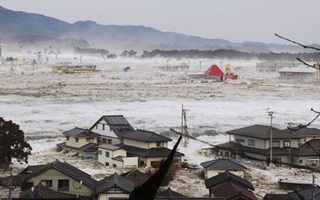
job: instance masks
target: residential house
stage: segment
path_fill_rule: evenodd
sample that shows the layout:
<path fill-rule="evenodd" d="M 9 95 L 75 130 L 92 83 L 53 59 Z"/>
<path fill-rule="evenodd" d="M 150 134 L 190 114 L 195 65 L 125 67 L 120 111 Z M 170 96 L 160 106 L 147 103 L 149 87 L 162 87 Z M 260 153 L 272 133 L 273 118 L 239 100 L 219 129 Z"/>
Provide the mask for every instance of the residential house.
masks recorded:
<path fill-rule="evenodd" d="M 282 68 L 279 70 L 280 78 L 285 79 L 290 79 L 308 81 L 306 80 L 312 81 L 319 78 L 319 75 L 316 73 L 317 71 L 316 69 L 304 66 L 301 66 L 297 67 L 286 67 Z M 317 75 L 318 77 L 316 77 Z"/>
<path fill-rule="evenodd" d="M 84 129 L 76 127 L 76 128 L 63 132 L 66 138 L 66 142 L 58 144 L 57 146 L 62 149 L 66 152 L 71 156 L 77 155 L 84 158 L 95 158 L 97 149 L 98 140 L 100 135 L 94 132 L 87 129 Z"/>
<path fill-rule="evenodd" d="M 89 129 L 90 130 L 100 134 L 100 141 L 99 143 L 109 144 L 113 145 L 121 143 L 121 135 L 128 131 L 133 131 L 134 129 L 123 115 L 106 115 L 108 116 L 103 116 L 98 119 Z"/>
<path fill-rule="evenodd" d="M 65 162 L 62 162 L 56 159 L 55 161 L 47 164 L 35 171 L 34 171 L 29 175 L 24 178 L 22 185 L 23 191 L 31 188 L 36 186 L 40 184 L 49 188 L 57 192 L 68 194 L 74 194 L 90 197 L 94 195 L 97 182 L 88 174 L 69 164 Z"/>
<path fill-rule="evenodd" d="M 264 125 L 254 125 L 229 131 L 225 132 L 229 135 L 229 142 L 222 144 L 220 144 L 215 147 L 216 153 L 222 156 L 239 159 L 245 157 L 270 162 L 270 158 L 272 155 L 272 162 L 279 165 L 283 164 L 287 164 L 299 166 L 305 166 L 310 159 L 318 158 L 318 153 L 311 148 L 307 148 L 306 145 L 303 145 L 303 141 L 307 141 L 307 138 L 311 138 L 309 134 L 302 134 L 308 132 L 308 128 L 305 128 L 298 131 L 293 131 L 288 129 L 282 130 L 272 127 Z M 320 135 L 320 130 L 318 130 L 317 135 Z M 312 134 L 316 134 L 313 131 Z"/>
<path fill-rule="evenodd" d="M 256 200 L 258 199 L 254 194 L 252 191 L 254 190 L 252 183 L 245 179 L 238 176 L 227 171 L 225 172 L 217 175 L 208 179 L 205 179 L 205 182 L 206 188 L 210 189 L 209 190 L 209 196 L 212 197 L 223 197 L 227 200 L 243 199 L 252 200 Z"/>
<path fill-rule="evenodd" d="M 247 167 L 243 165 L 232 159 L 226 158 L 221 158 L 213 160 L 203 162 L 200 164 L 204 169 L 204 175 L 206 179 L 217 175 L 226 171 L 228 171 L 242 178 L 244 178 L 244 174 Z"/>
<path fill-rule="evenodd" d="M 168 149 L 168 143 L 171 139 L 151 131 L 141 130 L 137 130 L 127 131 L 121 135 L 122 143 L 117 145 L 127 151 L 127 157 L 138 157 L 138 167 L 149 167 L 158 168 L 163 160 L 165 160 L 170 153 L 172 149 Z M 181 161 L 181 157 L 185 155 L 179 152 L 176 152 L 175 157 L 173 163 L 177 163 L 180 165 Z"/>
<path fill-rule="evenodd" d="M 127 151 L 123 148 L 109 144 L 107 144 L 103 143 L 98 146 L 98 161 L 106 166 L 116 168 L 137 168 L 138 166 L 138 157 L 127 157 Z"/>
<path fill-rule="evenodd" d="M 132 190 L 134 189 L 134 182 L 126 178 L 115 173 L 115 174 L 112 175 L 101 180 L 97 183 L 96 194 L 98 196 L 98 200 L 121 200 L 128 199 Z"/>

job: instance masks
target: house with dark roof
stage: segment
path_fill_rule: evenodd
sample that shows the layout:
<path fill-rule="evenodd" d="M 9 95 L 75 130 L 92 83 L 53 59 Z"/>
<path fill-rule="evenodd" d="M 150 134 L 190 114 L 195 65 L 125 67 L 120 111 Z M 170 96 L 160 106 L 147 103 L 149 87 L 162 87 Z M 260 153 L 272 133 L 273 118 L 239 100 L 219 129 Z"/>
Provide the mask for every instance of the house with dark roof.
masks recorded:
<path fill-rule="evenodd" d="M 99 143 L 109 144 L 113 145 L 121 143 L 121 135 L 128 131 L 133 131 L 134 129 L 131 125 L 123 115 L 105 115 L 101 117 L 88 129 L 90 130 L 100 134 L 100 141 Z"/>
<path fill-rule="evenodd" d="M 211 191 L 212 194 L 217 197 L 222 197 L 226 200 L 236 200 L 240 199 L 251 200 L 258 200 L 258 199 L 252 191 L 236 183 L 232 182 L 228 182 L 224 183 L 212 188 Z"/>
<path fill-rule="evenodd" d="M 226 199 L 227 200 L 236 199 L 240 199 L 257 200 L 256 196 L 253 193 L 254 188 L 251 182 L 227 171 L 225 172 L 217 175 L 208 179 L 205 179 L 205 185 L 209 190 L 209 196 L 212 197 L 222 197 Z"/>
<path fill-rule="evenodd" d="M 95 158 L 96 156 L 97 146 L 100 135 L 99 134 L 89 130 L 76 127 L 68 131 L 63 132 L 63 134 L 66 138 L 66 142 L 61 143 L 57 145 L 58 147 L 67 153 L 67 155 L 68 155 L 72 156 L 77 155 L 84 158 Z"/>
<path fill-rule="evenodd" d="M 220 158 L 218 159 L 212 160 L 204 162 L 203 161 L 200 165 L 204 168 L 204 175 L 206 179 L 217 175 L 226 171 L 228 171 L 242 178 L 244 177 L 245 169 L 246 171 L 247 167 L 241 164 L 233 159 L 225 158 Z"/>
<path fill-rule="evenodd" d="M 115 173 L 115 174 L 112 175 L 101 180 L 97 183 L 96 192 L 97 197 L 98 195 L 98 200 L 102 200 L 123 199 L 128 199 L 131 192 L 134 188 L 134 182 L 126 178 Z"/>
<path fill-rule="evenodd" d="M 171 151 L 171 149 L 168 149 L 168 143 L 171 139 L 151 131 L 141 130 L 137 130 L 129 131 L 121 135 L 122 140 L 121 144 L 116 145 L 126 150 L 128 157 L 138 157 L 138 167 L 149 167 L 158 168 L 163 160 L 165 160 Z M 173 163 L 177 163 L 180 165 L 181 161 L 181 157 L 185 155 L 179 152 L 176 152 Z"/>
<path fill-rule="evenodd" d="M 287 129 L 282 130 L 272 127 L 264 125 L 253 125 L 225 132 L 229 135 L 229 142 L 222 144 L 216 145 L 215 149 L 218 154 L 222 156 L 238 159 L 245 157 L 270 162 L 272 156 L 272 162 L 279 165 L 283 164 L 287 164 L 299 166 L 307 166 L 308 160 L 319 158 L 319 152 L 303 144 L 312 138 L 318 138 L 320 135 L 320 130 L 316 129 L 304 128 L 295 131 Z"/>
<path fill-rule="evenodd" d="M 88 174 L 69 164 L 65 162 L 62 162 L 56 159 L 55 161 L 47 164 L 33 172 L 29 175 L 25 177 L 21 185 L 22 191 L 29 189 L 36 186 L 40 184 L 49 188 L 54 191 L 67 194 L 71 194 L 75 195 L 75 194 L 83 196 L 91 197 L 94 195 L 97 181 Z"/>

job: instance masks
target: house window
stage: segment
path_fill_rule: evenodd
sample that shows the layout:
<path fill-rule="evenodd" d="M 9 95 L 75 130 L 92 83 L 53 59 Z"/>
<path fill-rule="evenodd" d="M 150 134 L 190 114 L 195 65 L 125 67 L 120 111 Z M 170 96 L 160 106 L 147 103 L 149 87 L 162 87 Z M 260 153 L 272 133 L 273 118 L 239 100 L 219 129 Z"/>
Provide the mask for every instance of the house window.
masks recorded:
<path fill-rule="evenodd" d="M 110 157 L 110 154 L 107 150 L 105 153 L 105 157 Z"/>
<path fill-rule="evenodd" d="M 255 146 L 255 140 L 249 139 L 248 140 L 248 145 L 251 146 Z"/>
<path fill-rule="evenodd" d="M 75 138 L 75 142 L 78 143 L 79 142 L 79 138 Z"/>
<path fill-rule="evenodd" d="M 156 142 L 156 146 L 159 147 L 161 147 L 161 142 Z"/>
<path fill-rule="evenodd" d="M 107 143 L 107 139 L 103 138 L 102 141 L 102 143 L 106 144 Z"/>
<path fill-rule="evenodd" d="M 66 140 L 69 141 L 69 136 L 66 136 Z"/>
<path fill-rule="evenodd" d="M 102 130 L 105 130 L 105 124 L 102 124 Z"/>
<path fill-rule="evenodd" d="M 280 141 L 272 141 L 272 147 L 280 147 Z"/>
<path fill-rule="evenodd" d="M 102 150 L 100 150 L 98 151 L 99 155 L 102 155 Z"/>
<path fill-rule="evenodd" d="M 86 138 L 86 142 L 93 142 L 94 139 L 92 138 Z"/>
<path fill-rule="evenodd" d="M 236 138 L 236 143 L 245 143 L 245 140 L 243 139 Z"/>
<path fill-rule="evenodd" d="M 118 166 L 115 164 L 113 164 L 113 167 L 116 168 Z"/>
<path fill-rule="evenodd" d="M 290 141 L 283 141 L 283 144 L 284 148 L 289 148 L 290 146 Z"/>
<path fill-rule="evenodd" d="M 106 161 L 105 166 L 109 166 L 109 163 L 107 162 Z"/>
<path fill-rule="evenodd" d="M 41 180 L 41 185 L 45 186 L 46 187 L 52 187 L 52 180 Z"/>
<path fill-rule="evenodd" d="M 299 163 L 302 164 L 303 164 L 303 160 L 299 160 Z"/>
<path fill-rule="evenodd" d="M 108 139 L 108 144 L 112 144 L 112 140 L 110 139 Z"/>
<path fill-rule="evenodd" d="M 69 180 L 58 180 L 58 191 L 69 191 Z"/>

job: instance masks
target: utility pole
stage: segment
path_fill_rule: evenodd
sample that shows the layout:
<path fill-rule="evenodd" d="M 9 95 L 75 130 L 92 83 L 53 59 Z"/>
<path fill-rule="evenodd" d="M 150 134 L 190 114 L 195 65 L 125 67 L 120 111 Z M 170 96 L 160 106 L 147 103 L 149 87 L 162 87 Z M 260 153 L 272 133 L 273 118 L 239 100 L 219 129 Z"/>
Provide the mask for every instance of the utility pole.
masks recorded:
<path fill-rule="evenodd" d="M 273 111 L 268 111 L 267 113 L 269 117 L 270 115 L 270 164 L 268 165 L 272 164 L 273 159 L 272 155 L 273 157 L 272 153 L 273 154 L 272 150 L 273 138 L 273 131 L 272 122 L 273 116 L 275 112 Z"/>
<path fill-rule="evenodd" d="M 184 137 L 184 146 L 187 146 L 188 133 L 186 129 L 187 129 L 186 120 L 186 111 L 188 110 L 184 109 L 183 104 L 182 105 L 182 109 L 181 124 L 181 132 Z"/>
<path fill-rule="evenodd" d="M 289 142 L 290 143 L 289 146 L 290 144 L 289 149 L 289 164 L 292 164 L 292 151 L 291 147 L 292 149 L 291 140 L 292 130 L 290 129 Z M 295 123 L 290 122 L 288 123 L 287 123 L 289 127 L 289 128 L 292 128 Z"/>

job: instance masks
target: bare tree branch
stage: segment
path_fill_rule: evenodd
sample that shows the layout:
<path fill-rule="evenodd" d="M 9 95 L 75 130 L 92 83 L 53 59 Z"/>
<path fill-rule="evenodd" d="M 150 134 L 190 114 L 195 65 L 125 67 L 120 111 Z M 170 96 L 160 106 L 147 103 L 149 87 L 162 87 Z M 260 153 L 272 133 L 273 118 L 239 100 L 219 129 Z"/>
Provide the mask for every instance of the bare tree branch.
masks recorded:
<path fill-rule="evenodd" d="M 301 124 L 295 127 L 291 127 L 289 126 L 286 128 L 292 131 L 297 131 L 303 128 L 305 128 L 312 124 L 320 115 L 320 112 L 319 111 L 315 111 L 312 107 L 311 110 L 312 111 L 318 115 L 313 119 L 313 120 L 306 124 L 305 125 Z"/>
<path fill-rule="evenodd" d="M 299 58 L 296 58 L 298 61 L 309 67 L 319 70 L 319 64 L 316 64 L 312 65 L 304 61 Z"/>
<path fill-rule="evenodd" d="M 304 48 L 314 49 L 315 50 L 320 51 L 320 49 L 316 47 L 305 45 L 302 44 L 289 39 L 284 37 L 277 34 L 274 35 L 280 38 L 288 41 L 298 45 Z"/>

